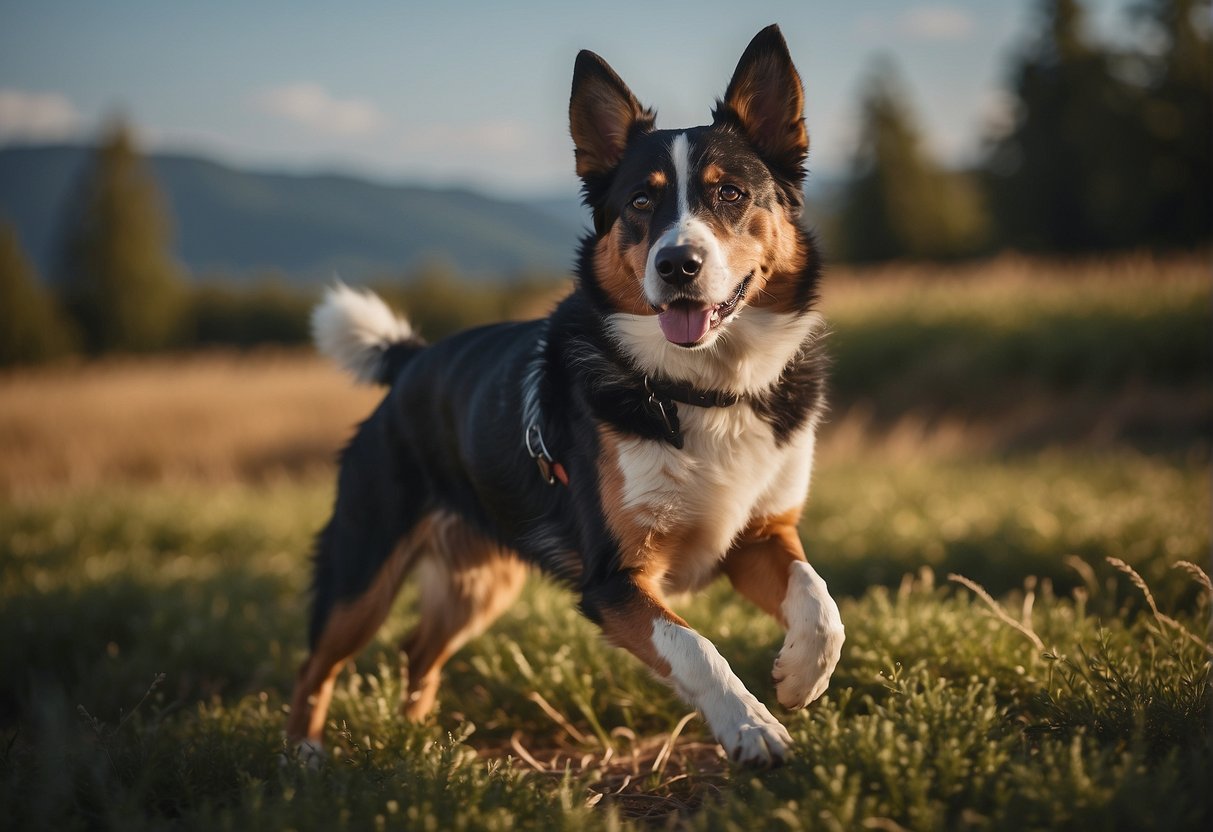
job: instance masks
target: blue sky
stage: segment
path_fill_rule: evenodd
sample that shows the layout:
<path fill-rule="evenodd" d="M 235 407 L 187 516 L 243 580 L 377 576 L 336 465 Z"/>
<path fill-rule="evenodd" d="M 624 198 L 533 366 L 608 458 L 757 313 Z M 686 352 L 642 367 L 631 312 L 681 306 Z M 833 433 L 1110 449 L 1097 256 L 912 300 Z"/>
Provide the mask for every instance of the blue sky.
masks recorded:
<path fill-rule="evenodd" d="M 0 0 L 0 144 L 91 136 L 106 117 L 119 112 L 135 123 L 146 147 L 194 151 L 239 165 L 295 170 L 337 170 L 381 179 L 470 186 L 501 195 L 564 195 L 576 190 L 567 125 L 567 97 L 574 55 L 584 47 L 604 56 L 667 128 L 703 123 L 750 37 L 770 22 L 780 23 L 806 86 L 812 169 L 829 176 L 844 170 L 849 156 L 860 81 L 875 55 L 891 55 L 902 70 L 931 149 L 945 162 L 959 164 L 974 154 L 985 123 L 1007 107 L 1001 91 L 1010 57 L 1029 31 L 1036 3 L 1026 0 L 950 2 L 702 0 L 692 3 L 603 0 L 594 4 L 538 1 L 420 3 L 208 2 Z M 1110 38 L 1124 30 L 1123 0 L 1088 0 L 1094 30 Z"/>

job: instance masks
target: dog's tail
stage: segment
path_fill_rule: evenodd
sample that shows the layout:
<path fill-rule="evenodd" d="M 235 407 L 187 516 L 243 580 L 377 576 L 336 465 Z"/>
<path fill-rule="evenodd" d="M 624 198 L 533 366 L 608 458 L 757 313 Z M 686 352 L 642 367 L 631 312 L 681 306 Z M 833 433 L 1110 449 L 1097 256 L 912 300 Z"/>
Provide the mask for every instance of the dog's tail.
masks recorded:
<path fill-rule="evenodd" d="M 414 333 L 408 321 L 398 316 L 376 295 L 368 290 L 358 291 L 338 282 L 327 290 L 322 301 L 313 311 L 311 318 L 312 337 L 320 352 L 332 359 L 362 383 L 390 385 L 408 360 L 425 346 L 425 342 Z"/>

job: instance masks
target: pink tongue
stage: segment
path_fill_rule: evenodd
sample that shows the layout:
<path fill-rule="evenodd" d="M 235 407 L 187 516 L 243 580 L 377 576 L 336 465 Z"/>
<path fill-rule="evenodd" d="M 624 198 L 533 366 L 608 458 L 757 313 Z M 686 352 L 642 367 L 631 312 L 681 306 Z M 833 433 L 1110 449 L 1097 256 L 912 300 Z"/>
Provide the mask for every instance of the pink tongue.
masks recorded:
<path fill-rule="evenodd" d="M 659 323 L 666 340 L 676 344 L 693 344 L 701 340 L 709 330 L 712 310 L 710 307 L 696 307 L 684 302 L 674 304 L 658 315 Z"/>

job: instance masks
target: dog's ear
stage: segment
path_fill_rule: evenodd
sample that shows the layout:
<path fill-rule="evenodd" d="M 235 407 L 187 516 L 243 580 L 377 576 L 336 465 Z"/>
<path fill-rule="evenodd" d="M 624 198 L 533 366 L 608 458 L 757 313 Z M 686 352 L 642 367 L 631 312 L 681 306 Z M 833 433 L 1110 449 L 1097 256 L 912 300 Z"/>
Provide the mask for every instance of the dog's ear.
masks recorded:
<path fill-rule="evenodd" d="M 629 139 L 635 132 L 653 130 L 656 118 L 652 111 L 643 107 L 620 78 L 600 56 L 583 49 L 578 55 L 575 63 L 569 112 L 571 133 L 575 146 L 576 172 L 583 180 L 609 174 L 619 162 Z"/>
<path fill-rule="evenodd" d="M 804 122 L 804 98 L 802 82 L 793 64 L 785 41 L 777 25 L 771 25 L 759 32 L 750 43 L 741 57 L 722 101 L 718 101 L 713 113 L 715 123 L 733 123 L 739 126 L 761 156 L 785 178 L 796 184 L 802 181 L 809 142 Z"/>

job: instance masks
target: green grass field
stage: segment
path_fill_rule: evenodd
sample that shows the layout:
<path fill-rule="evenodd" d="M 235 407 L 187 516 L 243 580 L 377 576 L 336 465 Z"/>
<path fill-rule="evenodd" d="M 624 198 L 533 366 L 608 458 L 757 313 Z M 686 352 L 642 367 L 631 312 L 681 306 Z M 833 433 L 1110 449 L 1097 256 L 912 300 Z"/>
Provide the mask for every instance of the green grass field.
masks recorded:
<path fill-rule="evenodd" d="M 776 626 L 720 584 L 676 608 L 720 648 L 750 689 L 786 722 L 796 742 L 794 761 L 776 771 L 754 772 L 727 764 L 701 721 L 629 656 L 605 646 L 568 593 L 535 577 L 516 607 L 448 664 L 436 718 L 417 727 L 396 717 L 400 663 L 394 646 L 413 618 L 408 588 L 380 635 L 338 682 L 324 760 L 308 766 L 282 740 L 287 695 L 303 653 L 309 544 L 332 499 L 331 474 L 307 464 L 250 475 L 248 464 L 231 464 L 194 477 L 199 465 L 132 468 L 117 456 L 96 469 L 144 473 L 54 483 L 61 459 L 42 476 L 28 447 L 22 463 L 38 487 L 11 482 L 0 510 L 0 814 L 11 829 L 616 829 L 654 826 L 696 829 L 1206 829 L 1213 816 L 1210 661 L 1210 477 L 1208 434 L 1165 412 L 1165 403 L 1199 396 L 1206 355 L 1167 374 L 1099 370 L 1082 384 L 1084 401 L 1112 408 L 1145 395 L 1167 440 L 1091 425 L 1074 441 L 1085 410 L 1068 410 L 1028 442 L 963 401 L 949 409 L 936 398 L 906 399 L 913 430 L 855 413 L 902 382 L 875 372 L 868 391 L 853 374 L 843 378 L 846 405 L 825 437 L 802 530 L 809 555 L 839 600 L 848 638 L 828 695 L 801 713 L 780 712 L 769 676 L 782 637 Z M 890 307 L 906 277 L 868 287 L 847 283 L 833 301 L 840 348 L 901 308 L 909 334 L 887 348 L 909 367 L 929 366 L 910 292 Z M 1190 281 L 1139 313 L 1143 331 L 1171 331 L 1186 344 L 1209 329 L 1208 293 Z M 1032 356 L 1059 349 L 1106 367 L 1107 319 L 1087 324 L 1070 344 L 1061 325 L 1010 326 L 1000 332 Z M 1007 279 L 998 290 L 1024 322 L 1074 314 L 1085 298 Z M 29 378 L 0 378 L 0 442 L 38 439 L 32 427 L 13 430 L 5 420 L 5 391 L 29 397 Z M 1029 371 L 1036 406 L 1070 399 L 1068 390 Z M 113 423 L 104 446 L 170 447 Z M 1146 338 L 1145 367 L 1167 366 L 1167 337 Z M 931 354 L 964 352 L 968 329 L 931 343 Z M 974 286 L 956 303 L 979 307 L 994 289 Z M 333 426 L 333 448 L 346 429 L 342 414 Z M 1050 315 L 1025 313 L 1030 304 L 1050 306 Z M 229 441 L 210 431 L 207 449 Z"/>

